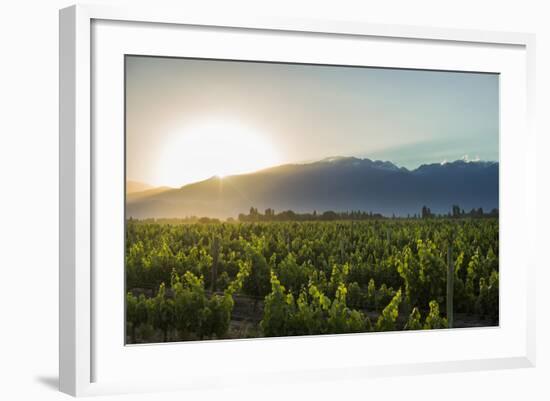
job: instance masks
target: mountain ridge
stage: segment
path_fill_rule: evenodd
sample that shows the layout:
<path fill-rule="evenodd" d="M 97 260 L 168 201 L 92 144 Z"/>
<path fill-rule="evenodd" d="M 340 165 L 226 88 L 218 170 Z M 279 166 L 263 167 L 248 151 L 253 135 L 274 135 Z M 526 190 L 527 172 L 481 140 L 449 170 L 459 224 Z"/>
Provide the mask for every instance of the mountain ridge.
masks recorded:
<path fill-rule="evenodd" d="M 146 191 L 155 188 L 151 185 L 140 181 L 130 180 L 126 180 L 126 194 L 128 194 Z"/>
<path fill-rule="evenodd" d="M 227 176 L 223 178 L 213 177 L 174 189 L 170 189 L 128 200 L 126 212 L 128 218 L 205 216 L 222 218 L 235 217 L 253 206 L 259 209 L 292 210 L 297 212 L 362 210 L 391 215 L 403 215 L 419 213 L 424 204 L 437 213 L 447 213 L 453 204 L 458 204 L 466 210 L 481 207 L 488 210 L 498 207 L 498 162 L 457 160 L 452 162 L 424 164 L 411 170 L 387 161 L 335 156 L 304 164 L 284 164 L 245 174 Z"/>

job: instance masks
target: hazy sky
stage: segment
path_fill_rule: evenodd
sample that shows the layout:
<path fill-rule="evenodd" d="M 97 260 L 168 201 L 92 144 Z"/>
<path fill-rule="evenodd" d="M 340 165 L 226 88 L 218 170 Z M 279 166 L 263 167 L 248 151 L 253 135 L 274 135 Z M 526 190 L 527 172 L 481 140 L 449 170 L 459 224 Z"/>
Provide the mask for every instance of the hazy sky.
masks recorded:
<path fill-rule="evenodd" d="M 155 185 L 181 185 L 211 176 L 218 171 L 220 175 L 244 172 L 272 164 L 312 161 L 331 156 L 353 156 L 387 160 L 408 168 L 415 168 L 421 164 L 456 160 L 466 156 L 471 159 L 498 160 L 499 137 L 498 100 L 498 75 L 352 67 L 282 64 L 128 56 L 126 60 L 126 113 L 127 178 Z"/>

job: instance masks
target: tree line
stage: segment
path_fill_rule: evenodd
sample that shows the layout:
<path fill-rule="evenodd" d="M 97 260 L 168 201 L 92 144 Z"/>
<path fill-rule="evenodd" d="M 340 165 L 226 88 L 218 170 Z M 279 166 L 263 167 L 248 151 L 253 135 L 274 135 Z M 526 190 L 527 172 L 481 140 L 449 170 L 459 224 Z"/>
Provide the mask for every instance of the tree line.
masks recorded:
<path fill-rule="evenodd" d="M 318 213 L 315 210 L 311 213 L 299 213 L 292 210 L 288 210 L 277 213 L 271 208 L 265 209 L 264 213 L 259 212 L 257 208 L 251 207 L 248 214 L 240 213 L 237 220 L 241 222 L 284 221 L 336 221 L 340 220 L 345 221 L 353 220 L 358 221 L 364 220 L 383 219 L 414 219 L 421 218 L 425 219 L 430 218 L 473 218 L 498 217 L 498 209 L 494 208 L 490 212 L 485 213 L 482 208 L 473 208 L 467 213 L 457 205 L 453 205 L 450 212 L 443 214 L 433 213 L 429 207 L 423 206 L 419 214 L 407 215 L 406 217 L 393 215 L 391 216 L 386 216 L 380 213 L 367 212 L 362 210 L 336 212 L 331 210 Z"/>

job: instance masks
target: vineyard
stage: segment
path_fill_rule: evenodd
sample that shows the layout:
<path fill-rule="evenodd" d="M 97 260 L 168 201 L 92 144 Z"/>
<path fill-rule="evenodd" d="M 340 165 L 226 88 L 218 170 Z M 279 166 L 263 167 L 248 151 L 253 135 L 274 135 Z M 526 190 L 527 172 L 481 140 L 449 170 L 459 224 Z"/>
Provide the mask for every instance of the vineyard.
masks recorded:
<path fill-rule="evenodd" d="M 468 218 L 387 219 L 322 221 L 221 222 L 165 223 L 128 219 L 126 226 L 126 301 L 127 343 L 328 334 L 498 325 L 499 309 L 499 266 L 498 217 Z"/>

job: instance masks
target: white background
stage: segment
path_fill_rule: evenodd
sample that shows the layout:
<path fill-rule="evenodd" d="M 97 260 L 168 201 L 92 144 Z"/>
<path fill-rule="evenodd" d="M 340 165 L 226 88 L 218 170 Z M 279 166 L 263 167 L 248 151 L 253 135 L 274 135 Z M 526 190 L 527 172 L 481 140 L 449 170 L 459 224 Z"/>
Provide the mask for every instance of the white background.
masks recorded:
<path fill-rule="evenodd" d="M 25 0 L 1 3 L 0 40 L 0 186 L 0 272 L 0 398 L 40 400 L 69 398 L 57 392 L 58 280 L 58 209 L 58 89 L 58 8 L 70 5 L 68 1 Z M 359 381 L 344 381 L 262 388 L 253 384 L 246 390 L 215 390 L 199 394 L 171 393 L 120 397 L 134 400 L 177 399 L 266 399 L 375 399 L 379 397 L 417 399 L 545 399 L 549 398 L 550 354 L 547 340 L 550 336 L 550 306 L 547 288 L 550 280 L 544 249 L 549 235 L 542 229 L 550 225 L 545 205 L 550 205 L 548 186 L 550 162 L 543 160 L 549 148 L 547 110 L 550 105 L 549 78 L 543 73 L 550 71 L 550 27 L 545 2 L 525 1 L 518 2 L 461 0 L 454 2 L 432 1 L 335 1 L 324 3 L 320 1 L 211 1 L 192 2 L 180 0 L 178 4 L 189 9 L 224 14 L 270 15 L 433 26 L 532 32 L 537 33 L 537 107 L 539 204 L 537 290 L 537 327 L 538 367 L 533 369 L 374 379 Z M 103 1 L 103 3 L 122 4 L 129 1 Z M 170 3 L 156 0 L 157 6 Z"/>

